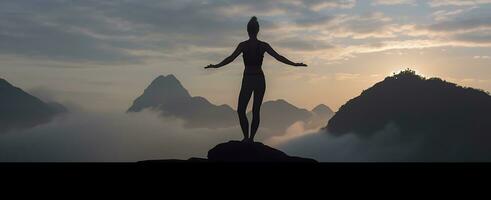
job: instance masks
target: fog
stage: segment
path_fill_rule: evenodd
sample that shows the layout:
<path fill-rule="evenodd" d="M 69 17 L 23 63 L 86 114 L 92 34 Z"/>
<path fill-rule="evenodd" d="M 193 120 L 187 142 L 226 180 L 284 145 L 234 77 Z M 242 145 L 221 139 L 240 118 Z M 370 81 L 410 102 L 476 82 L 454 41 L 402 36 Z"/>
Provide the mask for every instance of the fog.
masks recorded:
<path fill-rule="evenodd" d="M 99 112 L 74 112 L 62 115 L 49 123 L 25 130 L 8 132 L 0 135 L 0 162 L 111 162 L 115 161 L 130 162 L 153 159 L 188 159 L 192 157 L 206 158 L 207 152 L 216 145 L 231 140 L 239 140 L 243 138 L 239 127 L 217 129 L 197 128 L 183 128 L 183 121 L 175 118 L 162 118 L 156 112 L 144 111 L 139 113 Z M 368 137 L 360 137 L 360 134 L 352 133 L 338 136 L 314 129 L 306 130 L 303 123 L 298 122 L 291 125 L 283 135 L 269 137 L 271 130 L 259 129 L 257 140 L 285 152 L 290 155 L 312 158 L 322 162 L 380 162 L 443 161 L 490 161 L 491 157 L 486 142 L 478 143 L 468 141 L 477 141 L 469 134 L 463 134 L 456 137 L 441 137 L 445 135 L 428 133 L 410 134 L 402 134 L 395 125 L 390 124 L 384 129 Z"/>
<path fill-rule="evenodd" d="M 435 133 L 435 132 L 403 134 L 395 124 L 389 124 L 383 129 L 368 137 L 358 133 L 351 133 L 338 136 L 329 133 L 323 130 L 321 131 L 307 132 L 288 139 L 284 140 L 277 144 L 277 148 L 288 154 L 293 154 L 299 156 L 313 158 L 322 162 L 429 162 L 452 162 L 475 161 L 491 161 L 491 155 L 487 141 L 483 141 L 471 134 L 465 133 L 460 134 L 456 137 L 445 134 Z"/>
<path fill-rule="evenodd" d="M 396 129 L 382 131 L 369 138 L 362 138 L 355 134 L 348 134 L 340 136 L 335 136 L 323 131 L 312 132 L 287 140 L 277 146 L 288 153 L 296 152 L 298 156 L 308 157 L 313 158 L 319 161 L 328 162 L 356 162 L 379 161 L 404 161 L 413 151 L 418 145 L 419 141 L 415 140 L 402 142 L 400 140 L 401 136 Z"/>
<path fill-rule="evenodd" d="M 81 112 L 62 115 L 50 123 L 26 130 L 10 132 L 0 135 L 0 161 L 41 161 L 45 162 L 60 161 L 135 161 L 151 159 L 187 159 L 191 157 L 206 157 L 207 151 L 218 143 L 240 139 L 240 128 L 216 129 L 188 129 L 182 128 L 182 121 L 170 118 L 162 118 L 151 112 L 146 111 L 141 113 L 128 114 L 122 113 L 87 113 Z"/>
<path fill-rule="evenodd" d="M 58 116 L 50 122 L 28 129 L 12 131 L 0 134 L 0 162 L 99 162 L 126 161 L 131 162 L 152 159 L 188 159 L 192 157 L 199 157 L 206 158 L 207 152 L 217 144 L 233 140 L 242 140 L 242 133 L 237 122 L 237 126 L 228 128 L 211 129 L 207 128 L 185 128 L 183 120 L 175 118 L 164 118 L 157 112 L 146 110 L 136 113 L 125 113 L 123 108 L 119 106 L 111 109 L 103 109 L 96 111 L 92 109 L 86 109 L 92 104 L 98 104 L 90 101 L 80 104 L 62 98 L 62 92 L 43 87 L 37 87 L 27 90 L 32 94 L 46 102 L 59 102 L 66 106 L 69 112 Z M 284 130 L 273 130 L 260 127 L 255 140 L 273 146 L 292 137 L 305 132 L 302 123 L 295 123 L 283 134 Z M 103 98 L 107 104 L 112 103 L 111 99 Z M 278 137 L 271 136 L 283 135 Z"/>
<path fill-rule="evenodd" d="M 56 117 L 52 122 L 24 130 L 11 131 L 0 135 L 0 162 L 126 162 L 130 162 L 153 159 L 188 159 L 192 157 L 206 158 L 207 152 L 216 145 L 231 140 L 242 140 L 242 134 L 239 127 L 214 129 L 202 128 L 183 128 L 184 121 L 176 118 L 163 118 L 156 112 L 146 110 L 141 112 L 127 114 L 123 112 L 98 112 L 76 111 Z M 297 125 L 292 125 L 283 136 L 272 139 L 270 135 L 276 135 L 277 131 L 259 128 L 256 140 L 274 146 L 279 141 L 283 141 L 293 135 L 301 134 L 305 131 Z"/>

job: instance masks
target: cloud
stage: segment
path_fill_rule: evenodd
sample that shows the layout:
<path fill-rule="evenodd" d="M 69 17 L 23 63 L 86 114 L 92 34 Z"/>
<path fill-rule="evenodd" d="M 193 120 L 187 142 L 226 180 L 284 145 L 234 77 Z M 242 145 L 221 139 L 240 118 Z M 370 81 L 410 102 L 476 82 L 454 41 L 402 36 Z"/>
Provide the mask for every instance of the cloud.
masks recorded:
<path fill-rule="evenodd" d="M 245 25 L 251 15 L 258 15 L 262 27 L 261 36 L 273 44 L 285 49 L 286 53 L 313 60 L 329 63 L 354 57 L 359 53 L 380 51 L 376 44 L 430 40 L 442 44 L 455 44 L 465 43 L 464 47 L 471 47 L 471 40 L 463 36 L 456 37 L 455 34 L 477 32 L 489 29 L 489 15 L 486 9 L 477 6 L 488 1 L 430 1 L 431 5 L 435 6 L 461 4 L 474 4 L 470 8 L 450 9 L 443 9 L 435 11 L 431 14 L 438 23 L 428 24 L 408 22 L 382 12 L 373 12 L 354 14 L 348 10 L 358 5 L 356 0 L 305 1 L 293 0 L 242 1 L 236 0 L 224 2 L 218 1 L 158 1 L 154 0 L 132 1 L 98 1 L 70 2 L 48 0 L 43 3 L 28 1 L 2 2 L 0 13 L 0 54 L 32 59 L 59 60 L 75 63 L 106 64 L 142 64 L 161 61 L 188 63 L 193 62 L 205 63 L 227 55 L 233 50 L 233 46 L 246 38 Z M 390 1 L 379 0 L 373 4 L 382 5 L 407 4 L 416 2 L 405 0 Z M 482 14 L 462 17 L 469 9 Z M 441 45 L 427 45 L 420 48 L 428 48 Z M 487 36 L 485 31 L 480 39 Z M 476 43 L 476 47 L 484 46 Z"/>
<path fill-rule="evenodd" d="M 184 1 L 157 2 L 148 0 L 147 1 L 103 2 L 88 2 L 68 4 L 54 2 L 44 5 L 32 4 L 28 2 L 10 3 L 5 7 L 14 7 L 8 12 L 1 12 L 7 16 L 17 16 L 0 25 L 8 34 L 3 35 L 5 43 L 1 49 L 7 54 L 23 55 L 38 58 L 99 62 L 136 63 L 153 58 L 188 62 L 189 58 L 204 61 L 230 53 L 232 46 L 238 42 L 241 35 L 245 35 L 243 28 L 249 16 L 238 17 L 233 10 L 245 11 L 238 13 L 261 14 L 266 16 L 260 19 L 265 35 L 281 47 L 288 49 L 287 53 L 294 51 L 302 57 L 335 60 L 345 59 L 345 55 L 340 55 L 339 50 L 345 45 L 332 43 L 333 38 L 351 38 L 355 39 L 376 38 L 395 38 L 395 27 L 391 18 L 381 13 L 373 13 L 351 16 L 346 15 L 324 16 L 318 9 L 338 8 L 352 8 L 357 1 L 264 1 L 252 2 L 235 1 L 223 4 L 212 1 L 200 4 Z M 292 23 L 267 19 L 269 15 L 298 19 Z M 46 29 L 46 33 L 40 30 L 28 31 L 23 29 L 37 28 Z M 29 32 L 37 32 L 36 36 L 21 37 Z M 20 24 L 18 28 L 13 28 L 6 23 Z M 31 24 L 21 23 L 23 21 L 32 21 Z M 30 15 L 22 15 L 26 11 Z M 353 56 L 349 52 L 346 56 Z"/>
<path fill-rule="evenodd" d="M 45 102 L 50 102 L 55 100 L 53 99 L 56 99 L 57 92 L 56 92 L 45 87 L 40 86 L 28 90 L 27 92 L 32 95 L 36 97 Z"/>
<path fill-rule="evenodd" d="M 182 128 L 182 121 L 168 118 L 164 119 L 151 112 L 145 112 L 128 115 L 123 113 L 72 113 L 57 119 L 53 122 L 22 131 L 8 133 L 0 135 L 0 161 L 40 161 L 44 162 L 59 161 L 126 161 L 130 162 L 149 159 L 187 159 L 191 157 L 206 157 L 207 151 L 217 144 L 233 139 L 238 140 L 241 136 L 239 127 L 224 129 L 188 129 Z"/>
<path fill-rule="evenodd" d="M 490 59 L 491 57 L 489 56 L 473 56 L 474 59 Z"/>
<path fill-rule="evenodd" d="M 476 32 L 466 33 L 456 34 L 452 37 L 455 39 L 459 41 L 467 42 L 476 44 L 476 46 L 480 44 L 491 44 L 491 29 L 489 30 Z"/>
<path fill-rule="evenodd" d="M 291 30 L 306 30 L 310 32 L 315 32 L 317 36 L 311 37 L 320 40 L 328 41 L 332 48 L 326 49 L 322 52 L 310 51 L 309 54 L 315 57 L 330 60 L 341 60 L 354 57 L 358 54 L 405 49 L 419 49 L 449 46 L 454 47 L 490 47 L 489 41 L 490 16 L 487 8 L 473 7 L 454 10 L 442 10 L 436 11 L 432 14 L 436 21 L 435 23 L 425 24 L 421 23 L 417 24 L 407 23 L 403 23 L 381 12 L 376 12 L 359 15 L 317 15 L 298 19 Z M 350 40 L 343 42 L 338 42 L 345 38 Z"/>
<path fill-rule="evenodd" d="M 80 33 L 64 31 L 55 26 L 47 25 L 40 25 L 34 22 L 18 18 L 3 18 L 0 26 L 7 26 L 6 22 L 14 24 L 23 24 L 25 27 L 27 23 L 32 25 L 27 28 L 22 30 L 15 30 L 16 32 L 0 34 L 0 53 L 14 55 L 23 55 L 36 58 L 49 58 L 62 60 L 79 61 L 96 61 L 100 62 L 111 61 L 117 61 L 121 63 L 135 63 L 140 62 L 138 58 L 119 48 L 114 46 L 110 46 L 97 39 L 88 37 Z"/>
<path fill-rule="evenodd" d="M 70 6 L 57 2 L 51 1 L 44 4 L 25 1 L 19 1 L 17 2 L 3 2 L 0 14 L 0 42 L 0 53 L 4 54 L 19 55 L 41 58 L 49 58 L 62 60 L 81 61 L 97 61 L 101 62 L 112 61 L 117 61 L 123 63 L 131 63 L 138 62 L 139 59 L 129 54 L 122 47 L 128 43 L 120 42 L 119 46 L 115 44 L 116 39 L 99 38 L 89 34 L 88 26 L 110 34 L 116 35 L 117 31 L 112 31 L 104 27 L 110 27 L 102 20 L 98 18 L 99 14 L 92 10 L 77 6 Z"/>
<path fill-rule="evenodd" d="M 461 15 L 467 11 L 475 9 L 482 13 L 484 9 L 470 8 L 461 12 L 457 12 L 450 14 L 446 13 L 441 15 L 448 15 L 434 23 L 430 24 L 403 24 L 391 23 L 393 19 L 387 18 L 385 23 L 379 23 L 378 27 L 372 31 L 366 31 L 364 36 L 362 31 L 355 32 L 356 29 L 343 28 L 339 32 L 350 36 L 354 39 L 371 39 L 359 44 L 337 45 L 331 51 L 335 51 L 330 58 L 344 59 L 354 57 L 358 54 L 407 49 L 419 49 L 441 47 L 464 47 L 468 48 L 479 47 L 491 47 L 491 15 L 487 14 L 471 15 Z M 336 32 L 335 28 L 332 32 Z M 341 34 L 336 35 L 341 37 Z"/>
<path fill-rule="evenodd" d="M 0 162 L 95 162 L 99 161 L 106 162 L 118 161 L 131 162 L 152 159 L 188 159 L 192 157 L 206 158 L 208 151 L 216 145 L 231 140 L 242 140 L 242 133 L 239 126 L 213 129 L 203 128 L 186 128 L 182 119 L 167 117 L 162 117 L 156 112 L 145 110 L 141 112 L 128 114 L 121 112 L 89 112 L 82 109 L 73 109 L 69 113 L 59 116 L 47 124 L 43 124 L 30 129 L 11 131 L 0 135 Z M 260 127 L 255 139 L 269 145 L 273 145 L 311 129 L 315 127 L 304 128 L 303 124 L 299 122 L 294 124 L 285 132 Z M 53 92 L 40 88 L 32 90 L 51 99 Z"/>
<path fill-rule="evenodd" d="M 449 20 L 463 13 L 468 12 L 472 10 L 478 8 L 476 7 L 470 7 L 465 9 L 447 10 L 438 10 L 434 12 L 433 13 L 432 15 L 435 20 L 438 21 Z"/>
<path fill-rule="evenodd" d="M 308 125 L 303 122 L 299 121 L 294 123 L 289 127 L 287 129 L 283 135 L 268 137 L 270 138 L 266 138 L 264 143 L 269 145 L 276 146 L 284 143 L 289 141 L 293 139 L 299 138 L 308 134 L 314 133 L 317 132 L 320 127 L 310 128 L 309 129 Z"/>
<path fill-rule="evenodd" d="M 282 48 L 284 48 L 292 50 L 308 51 L 319 50 L 324 50 L 334 48 L 334 46 L 330 44 L 320 40 L 310 39 L 296 38 L 292 37 L 290 38 L 283 38 L 279 40 L 274 41 L 274 44 Z"/>
<path fill-rule="evenodd" d="M 359 78 L 360 76 L 360 74 L 343 73 L 336 73 L 335 76 L 335 80 L 341 81 L 348 80 L 355 80 Z"/>
<path fill-rule="evenodd" d="M 431 0 L 427 3 L 432 7 L 451 6 L 475 6 L 481 4 L 487 4 L 491 3 L 491 0 Z"/>
<path fill-rule="evenodd" d="M 313 10 L 318 11 L 323 9 L 338 8 L 345 8 L 345 9 L 349 8 L 353 8 L 356 4 L 356 0 L 311 0 L 309 1 L 300 1 L 300 3 L 304 3 L 308 6 Z"/>
<path fill-rule="evenodd" d="M 488 144 L 475 142 L 475 138 L 471 138 L 465 134 L 460 134 L 456 136 L 452 136 L 443 134 L 427 133 L 401 134 L 397 126 L 393 124 L 388 124 L 384 129 L 378 132 L 371 137 L 361 137 L 357 134 L 350 133 L 339 136 L 335 136 L 324 131 L 307 133 L 284 142 L 277 147 L 289 154 L 313 158 L 319 161 L 326 162 L 429 162 L 450 162 L 477 161 L 490 161 Z"/>
<path fill-rule="evenodd" d="M 395 37 L 392 30 L 393 28 L 391 23 L 392 19 L 384 14 L 379 12 L 376 12 L 363 15 L 351 17 L 345 23 L 341 24 L 339 29 L 335 35 L 337 37 L 350 37 L 354 39 L 375 38 L 388 38 Z"/>
<path fill-rule="evenodd" d="M 369 139 L 360 138 L 357 134 L 348 134 L 336 137 L 323 131 L 310 133 L 296 138 L 279 145 L 278 148 L 288 153 L 300 156 L 313 158 L 322 162 L 360 162 L 393 161 L 409 161 L 408 158 L 414 152 L 414 148 L 419 145 L 419 141 L 415 139 L 404 142 L 400 142 L 400 135 L 398 131 L 395 127 L 391 127 L 386 130 L 377 134 L 373 137 Z"/>
<path fill-rule="evenodd" d="M 204 6 L 193 6 L 194 4 L 183 6 L 176 2 L 138 1 L 116 1 L 100 2 L 94 1 L 69 3 L 58 1 L 47 1 L 42 4 L 30 1 L 2 2 L 0 26 L 2 31 L 0 35 L 0 53 L 52 59 L 60 59 L 76 61 L 111 62 L 127 63 L 131 61 L 140 61 L 147 56 L 140 54 L 135 55 L 134 51 L 143 50 L 154 52 L 164 49 L 179 51 L 179 48 L 174 48 L 178 43 L 187 40 L 178 36 L 182 33 L 187 33 L 188 36 L 200 32 L 205 34 L 211 30 L 222 31 L 233 23 L 216 23 L 219 17 L 206 13 L 210 11 Z M 195 40 L 194 45 L 207 40 Z M 195 28 L 205 23 L 207 26 Z M 156 55 L 168 53 L 164 51 Z M 184 44 L 182 48 L 188 48 Z"/>
<path fill-rule="evenodd" d="M 445 21 L 438 23 L 432 24 L 428 26 L 424 26 L 420 27 L 423 29 L 426 28 L 426 30 L 431 31 L 438 33 L 457 33 L 472 32 L 489 29 L 491 28 L 491 15 L 489 16 L 482 16 L 466 18 L 460 18 L 455 20 L 449 21 Z"/>
<path fill-rule="evenodd" d="M 33 59 L 66 60 L 77 62 L 111 63 L 118 64 L 140 63 L 147 59 L 154 58 L 179 59 L 184 58 L 188 54 L 199 54 L 199 49 L 215 49 L 224 52 L 221 48 L 230 46 L 245 34 L 244 27 L 250 15 L 261 15 L 260 24 L 273 29 L 275 24 L 261 17 L 289 15 L 306 14 L 324 9 L 337 8 L 349 8 L 354 6 L 356 1 L 350 0 L 308 1 L 304 2 L 295 0 L 285 1 L 272 0 L 266 1 L 232 1 L 228 2 L 204 1 L 200 3 L 193 1 L 157 1 L 153 0 L 135 1 L 103 1 L 69 2 L 48 0 L 42 3 L 28 1 L 2 2 L 2 8 L 0 12 L 0 53 L 7 55 L 22 55 Z M 248 16 L 242 16 L 241 13 L 247 13 Z M 204 59 L 212 55 L 208 54 Z"/>
<path fill-rule="evenodd" d="M 416 2 L 413 0 L 373 0 L 375 1 L 371 4 L 374 5 L 398 5 L 405 4 L 416 5 Z"/>
<path fill-rule="evenodd" d="M 292 25 L 292 30 L 303 31 L 315 31 L 317 35 L 321 35 L 324 39 L 341 38 L 345 38 L 347 37 L 355 39 L 376 38 L 394 37 L 391 31 L 392 22 L 392 18 L 380 12 L 371 12 L 360 15 L 343 15 L 345 14 L 329 16 L 331 15 L 323 15 L 307 16 L 299 18 L 295 21 L 296 23 Z"/>

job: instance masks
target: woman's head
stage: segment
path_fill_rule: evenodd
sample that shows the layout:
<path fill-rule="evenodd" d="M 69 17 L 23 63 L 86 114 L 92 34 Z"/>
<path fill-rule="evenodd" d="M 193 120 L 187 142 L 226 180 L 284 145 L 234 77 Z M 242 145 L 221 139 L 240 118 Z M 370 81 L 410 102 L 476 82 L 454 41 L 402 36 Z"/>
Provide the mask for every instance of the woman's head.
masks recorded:
<path fill-rule="evenodd" d="M 247 25 L 247 30 L 250 38 L 251 37 L 257 37 L 257 35 L 259 31 L 259 24 L 256 17 L 254 15 L 250 20 Z"/>

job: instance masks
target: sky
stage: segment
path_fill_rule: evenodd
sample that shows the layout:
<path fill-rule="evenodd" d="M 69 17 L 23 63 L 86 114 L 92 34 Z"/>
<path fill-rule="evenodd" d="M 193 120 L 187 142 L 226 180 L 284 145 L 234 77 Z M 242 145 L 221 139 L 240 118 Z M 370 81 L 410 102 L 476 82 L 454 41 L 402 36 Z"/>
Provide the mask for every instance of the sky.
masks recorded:
<path fill-rule="evenodd" d="M 491 91 L 491 0 L 374 0 L 370 1 L 342 0 L 255 0 L 251 1 L 233 0 L 170 0 L 166 1 L 148 0 L 90 1 L 47 0 L 0 1 L 0 77 L 43 98 L 57 101 L 78 107 L 84 110 L 102 112 L 124 112 L 149 83 L 159 75 L 174 74 L 193 96 L 203 96 L 215 104 L 228 104 L 235 109 L 243 70 L 242 58 L 238 57 L 232 64 L 219 69 L 204 70 L 205 65 L 218 63 L 232 52 L 237 44 L 248 39 L 246 25 L 251 16 L 257 16 L 261 27 L 259 39 L 268 42 L 277 52 L 294 61 L 309 64 L 308 68 L 297 68 L 279 63 L 267 54 L 263 67 L 267 81 L 265 100 L 284 99 L 299 107 L 310 109 L 322 103 L 336 110 L 348 100 L 357 96 L 364 90 L 395 72 L 409 68 L 424 76 L 440 78 L 463 85 Z"/>

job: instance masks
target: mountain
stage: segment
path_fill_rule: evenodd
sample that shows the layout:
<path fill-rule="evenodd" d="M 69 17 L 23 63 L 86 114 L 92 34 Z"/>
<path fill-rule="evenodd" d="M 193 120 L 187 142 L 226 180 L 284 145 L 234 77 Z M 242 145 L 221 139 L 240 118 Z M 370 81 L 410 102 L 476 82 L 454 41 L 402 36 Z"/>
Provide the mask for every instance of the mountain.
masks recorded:
<path fill-rule="evenodd" d="M 143 94 L 135 100 L 132 106 L 127 110 L 130 112 L 137 112 L 149 107 L 156 108 L 160 106 L 166 106 L 181 103 L 182 100 L 186 100 L 191 98 L 191 95 L 189 93 L 176 78 L 176 77 L 172 75 L 166 76 L 159 76 L 151 82 L 151 84 L 145 89 Z"/>
<path fill-rule="evenodd" d="M 263 102 L 261 109 L 261 122 L 260 126 L 264 128 L 270 128 L 268 129 L 283 131 L 289 127 L 289 126 L 298 121 L 306 121 L 310 119 L 313 115 L 309 110 L 303 109 L 297 107 L 285 101 L 286 100 L 279 99 L 279 100 Z M 251 119 L 252 117 L 252 112 L 248 112 L 248 118 Z"/>
<path fill-rule="evenodd" d="M 312 109 L 311 112 L 312 113 L 313 113 L 312 117 L 309 119 L 305 125 L 305 128 L 308 129 L 314 129 L 325 126 L 325 122 L 330 120 L 335 113 L 327 106 L 323 104 L 320 104 Z"/>
<path fill-rule="evenodd" d="M 0 133 L 6 132 L 10 130 L 28 128 L 51 121 L 54 116 L 60 113 L 67 112 L 67 109 L 62 105 L 54 102 L 46 103 L 22 90 L 12 85 L 4 79 L 0 79 Z"/>
<path fill-rule="evenodd" d="M 408 69 L 387 78 L 361 93 L 361 95 L 348 101 L 328 122 L 327 130 L 334 134 L 341 134 L 353 132 L 363 136 L 369 136 L 390 124 L 395 125 L 405 135 L 423 134 L 435 136 L 436 140 L 451 138 L 460 138 L 461 142 L 465 140 L 467 142 L 491 141 L 491 114 L 491 96 L 484 91 L 460 86 L 437 78 L 425 78 Z"/>
<path fill-rule="evenodd" d="M 150 108 L 151 109 L 160 111 L 163 116 L 180 118 L 185 120 L 185 127 L 205 127 L 212 128 L 229 127 L 236 124 L 236 115 L 234 110 L 228 105 L 222 105 L 218 106 L 210 103 L 209 101 L 202 97 L 192 97 L 175 76 L 171 75 L 163 76 L 162 75 L 153 80 L 152 82 L 145 90 L 143 94 L 135 100 L 127 112 L 139 112 L 144 109 Z"/>
<path fill-rule="evenodd" d="M 321 104 L 312 109 L 312 112 L 319 116 L 319 117 L 324 118 L 331 118 L 334 114 L 334 112 L 327 106 L 323 104 Z"/>
<path fill-rule="evenodd" d="M 150 85 L 146 88 L 141 96 L 134 100 L 132 105 L 126 112 L 139 112 L 145 109 L 150 109 L 159 111 L 163 116 L 184 119 L 186 127 L 197 128 L 219 128 L 230 127 L 239 125 L 236 111 L 227 105 L 222 105 L 218 106 L 211 103 L 205 98 L 197 96 L 193 97 L 174 75 L 161 76 L 152 81 Z M 332 116 L 332 111 L 325 105 L 319 105 L 315 111 L 310 111 L 299 108 L 283 100 L 277 100 L 264 102 L 261 109 L 261 127 L 270 129 L 281 134 L 284 130 L 297 121 L 302 121 L 312 125 L 311 121 L 320 121 L 324 122 L 328 120 L 326 117 Z M 249 112 L 248 116 L 250 120 L 253 114 Z M 319 122 L 317 127 L 321 127 Z M 252 104 L 252 98 L 250 103 Z"/>
<path fill-rule="evenodd" d="M 301 108 L 295 106 L 282 99 L 277 100 L 264 102 L 261 108 L 261 127 L 281 132 L 283 132 L 290 126 L 296 122 L 303 122 L 306 129 L 315 129 L 324 126 L 326 121 L 328 121 L 335 113 L 327 106 L 323 104 L 318 105 L 311 111 Z M 252 112 L 249 112 L 247 117 L 252 118 Z"/>

